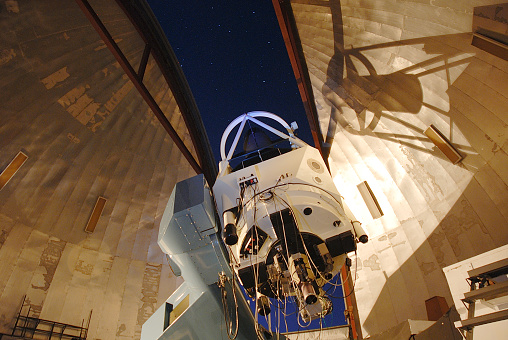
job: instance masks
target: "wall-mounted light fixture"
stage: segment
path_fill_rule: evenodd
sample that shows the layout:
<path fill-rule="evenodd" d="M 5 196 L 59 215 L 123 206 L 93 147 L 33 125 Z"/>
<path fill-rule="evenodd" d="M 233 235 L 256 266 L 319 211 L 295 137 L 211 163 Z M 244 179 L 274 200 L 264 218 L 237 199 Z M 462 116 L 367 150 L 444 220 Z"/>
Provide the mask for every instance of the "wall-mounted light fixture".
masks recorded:
<path fill-rule="evenodd" d="M 447 138 L 434 126 L 430 124 L 430 127 L 424 132 L 427 136 L 445 155 L 454 165 L 464 158 L 455 148 Z"/>
<path fill-rule="evenodd" d="M 28 156 L 21 151 L 20 151 L 2 172 L 0 175 L 0 190 L 4 187 L 15 174 L 28 158 Z"/>
<path fill-rule="evenodd" d="M 95 229 L 99 219 L 101 215 L 107 200 L 106 198 L 99 196 L 97 200 L 91 215 L 87 224 L 85 228 L 85 232 L 89 233 L 93 233 Z"/>
<path fill-rule="evenodd" d="M 374 219 L 378 218 L 384 215 L 380 206 L 375 196 L 367 182 L 368 181 L 364 181 L 357 185 L 359 191 L 369 210 L 371 214 Z"/>

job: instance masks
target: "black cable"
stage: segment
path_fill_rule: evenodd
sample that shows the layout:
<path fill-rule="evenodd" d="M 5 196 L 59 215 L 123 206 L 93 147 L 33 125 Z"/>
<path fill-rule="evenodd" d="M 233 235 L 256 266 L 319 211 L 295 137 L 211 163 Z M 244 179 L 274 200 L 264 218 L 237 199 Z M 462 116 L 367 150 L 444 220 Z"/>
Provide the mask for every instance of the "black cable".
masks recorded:
<path fill-rule="evenodd" d="M 357 279 L 356 280 L 357 265 L 358 257 L 355 249 L 355 279 L 353 283 L 353 286 L 350 292 L 346 295 L 342 297 L 338 297 L 327 294 L 327 296 L 338 299 L 344 299 L 350 296 L 354 291 L 355 286 Z"/>
<path fill-rule="evenodd" d="M 342 203 L 336 198 L 335 198 L 334 194 L 316 185 L 315 185 L 308 183 L 295 183 L 289 182 L 285 183 L 277 184 L 281 179 L 280 177 L 279 179 L 275 185 L 267 188 L 257 193 L 256 195 L 259 195 L 267 191 L 272 190 L 279 187 L 293 185 L 300 185 L 309 186 L 321 190 L 329 195 L 343 208 Z M 254 196 L 248 200 L 248 201 L 244 203 L 247 204 L 250 200 L 254 198 Z"/>
<path fill-rule="evenodd" d="M 290 267 L 288 262 L 289 260 L 289 253 L 286 235 L 284 220 L 283 221 L 281 210 L 278 210 L 280 217 L 282 225 L 283 232 L 284 238 L 284 242 L 288 259 L 288 260 L 286 260 L 283 255 L 282 257 L 286 263 L 286 265 L 288 269 L 288 271 Z M 300 312 L 306 307 L 301 305 L 297 300 L 295 304 L 297 307 L 297 311 L 295 311 L 295 315 L 297 312 L 297 321 L 300 327 L 300 320 L 299 322 Z M 297 295 L 299 293 L 298 288 L 299 287 L 296 287 L 290 273 L 290 279 L 292 286 L 293 284 L 293 289 Z M 280 199 L 285 202 L 284 200 L 274 193 L 273 192 L 274 197 L 278 197 Z M 291 208 L 286 202 L 287 205 L 291 210 L 294 216 L 294 212 Z M 306 327 L 310 326 L 310 322 L 309 325 L 305 326 Z M 275 204 L 275 199 L 274 201 L 274 206 Z M 287 326 L 286 324 L 286 328 L 287 330 Z M 276 206 L 275 209 L 277 210 Z"/>
<path fill-rule="evenodd" d="M 356 282 L 357 261 L 358 261 L 357 251 L 355 249 L 355 279 L 351 291 L 344 296 L 342 297 L 336 297 L 329 294 L 326 295 L 333 298 L 335 298 L 345 299 L 354 293 L 354 290 Z M 281 197 L 277 194 L 273 193 L 276 197 L 283 201 L 290 210 L 294 217 L 294 212 L 292 208 L 287 201 L 286 201 Z M 318 269 L 315 264 L 314 264 L 306 247 L 303 238 L 300 233 L 300 236 L 306 252 L 309 257 L 310 260 L 315 267 L 318 272 L 319 273 L 320 273 Z M 350 271 L 349 269 L 348 275 L 345 280 L 349 280 Z M 298 324 L 300 325 L 298 317 L 297 318 Z M 309 322 L 309 323 L 305 328 L 309 326 L 311 322 Z M 340 270 L 338 274 L 339 276 L 340 274 Z M 309 185 L 312 186 L 314 185 Z"/>
<path fill-rule="evenodd" d="M 238 303 L 236 295 L 235 284 L 235 278 L 233 273 L 231 286 L 233 295 L 235 312 L 235 330 L 233 333 L 233 323 L 229 314 L 228 306 L 227 301 L 227 293 L 226 282 L 230 280 L 226 276 L 223 280 L 220 286 L 221 290 L 221 299 L 224 311 L 224 317 L 226 325 L 226 332 L 229 339 L 233 340 L 237 338 L 239 328 L 238 309 Z"/>
<path fill-rule="evenodd" d="M 307 256 L 308 256 L 309 260 L 314 267 L 316 271 L 319 275 L 326 283 L 330 283 L 332 285 L 336 285 L 331 282 L 331 278 L 330 280 L 326 280 L 323 276 L 319 270 L 317 266 L 312 259 L 309 252 L 303 239 L 303 237 L 300 232 L 299 234 L 300 238 Z M 273 195 L 277 197 L 284 202 L 294 216 L 296 216 L 293 209 L 289 203 L 277 194 L 273 193 Z M 342 284 L 339 284 L 335 286 L 342 286 Z"/>
<path fill-rule="evenodd" d="M 273 192 L 274 195 L 283 201 L 290 210 L 293 215 L 295 216 L 294 212 L 292 208 L 287 201 L 286 201 L 281 197 Z M 305 243 L 300 233 L 300 235 L 301 239 L 308 256 L 310 260 L 313 264 L 318 272 L 319 274 L 319 271 L 316 266 L 313 262 L 306 248 Z M 357 255 L 357 251 L 355 248 L 355 276 L 356 276 L 357 260 L 358 259 Z M 354 291 L 354 287 L 356 283 L 356 277 L 353 284 L 353 286 L 352 291 L 343 298 L 345 298 L 350 296 Z M 287 183 L 290 184 L 299 184 L 308 185 L 312 187 L 316 187 L 320 189 L 322 189 L 314 185 L 302 183 Z M 334 199 L 333 195 L 332 195 L 325 190 L 322 190 L 330 194 Z M 349 275 L 350 273 L 349 272 L 347 278 L 345 279 L 349 279 Z M 359 221 L 354 221 L 357 222 Z"/>
<path fill-rule="evenodd" d="M 332 193 L 318 186 L 306 183 L 283 183 L 279 184 L 282 179 L 280 176 L 275 185 L 260 191 L 256 190 L 258 186 L 257 182 L 254 188 L 254 195 L 244 202 L 244 200 L 247 187 L 241 187 L 239 207 L 240 215 L 238 219 L 245 218 L 245 214 L 240 213 L 244 207 L 252 201 L 257 199 L 261 194 L 272 191 L 272 195 L 278 197 L 290 210 L 294 217 L 295 216 L 294 211 L 290 204 L 281 197 L 273 192 L 273 189 L 291 185 L 302 185 L 316 188 L 326 193 L 343 208 L 342 202 L 335 197 Z M 286 326 L 286 332 L 288 330 L 286 317 L 302 311 L 303 310 L 299 303 L 295 304 L 298 306 L 297 311 L 288 315 L 285 313 L 286 305 L 286 297 L 284 300 L 284 312 L 282 312 Z M 299 234 L 306 252 L 310 260 L 320 276 L 324 279 L 317 267 L 311 258 L 301 234 Z M 332 298 L 340 298 L 344 299 L 350 296 L 354 291 L 356 280 L 355 278 L 351 291 L 343 297 L 336 297 L 330 294 L 326 290 L 326 295 Z M 254 272 L 255 280 L 255 288 L 257 293 L 258 287 L 257 278 L 259 274 L 259 263 L 256 263 Z M 257 202 L 254 202 L 254 225 L 256 225 Z M 335 287 L 344 285 L 342 284 L 335 284 L 325 279 L 325 284 L 328 283 Z M 280 217 L 282 222 L 283 232 L 285 237 L 285 227 L 281 215 Z M 289 255 L 287 247 L 287 241 L 285 238 L 284 240 L 286 247 L 288 259 L 289 259 Z M 299 316 L 298 314 L 297 319 L 300 328 L 302 326 L 299 320 Z M 257 238 L 257 229 L 252 236 Z M 347 281 L 352 271 L 348 271 L 348 275 L 346 278 Z M 356 260 L 355 261 L 355 267 L 357 267 L 357 256 L 355 251 Z M 282 309 L 277 305 L 273 305 L 280 311 Z M 256 323 L 256 330 L 259 335 L 259 329 Z M 256 314 L 257 312 L 257 295 L 256 297 Z M 258 256 L 259 248 L 255 255 Z M 275 299 L 282 302 L 281 298 Z M 293 279 L 291 282 L 294 285 Z M 312 320 L 310 320 L 309 325 L 310 325 Z M 293 287 L 294 290 L 298 288 Z M 250 259 L 253 260 L 251 255 Z M 281 214 L 280 210 L 278 214 Z M 253 245 L 253 251 L 254 249 L 254 243 Z M 278 289 L 277 291 L 277 297 L 278 295 Z M 308 328 L 308 325 L 304 326 Z M 338 274 L 340 275 L 340 270 Z"/>

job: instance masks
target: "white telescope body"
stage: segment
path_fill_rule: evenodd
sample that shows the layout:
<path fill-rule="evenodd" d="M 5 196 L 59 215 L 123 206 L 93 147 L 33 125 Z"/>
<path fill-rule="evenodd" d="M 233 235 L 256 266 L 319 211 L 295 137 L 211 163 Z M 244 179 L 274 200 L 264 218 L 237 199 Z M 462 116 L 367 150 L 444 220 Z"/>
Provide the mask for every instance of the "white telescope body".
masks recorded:
<path fill-rule="evenodd" d="M 300 306 L 301 315 L 304 320 L 310 320 L 324 315 L 330 308 L 330 303 L 321 287 L 339 272 L 345 261 L 348 252 L 356 250 L 357 237 L 366 236 L 365 231 L 342 201 L 319 151 L 294 136 L 292 127 L 275 114 L 257 111 L 242 115 L 233 121 L 224 132 L 221 142 L 221 160 L 217 179 L 213 188 L 223 232 L 235 217 L 235 243 L 228 242 L 233 268 L 245 290 L 253 299 L 260 294 L 273 298 L 281 298 L 294 295 Z M 247 122 L 265 130 L 286 143 L 287 147 L 276 145 L 263 146 L 253 152 L 240 152 L 241 160 L 234 155 Z M 283 133 L 258 119 L 269 118 L 285 129 Z M 230 149 L 225 150 L 229 135 L 234 136 Z M 228 241 L 228 234 L 222 235 Z M 233 133 L 237 125 L 238 131 Z"/>

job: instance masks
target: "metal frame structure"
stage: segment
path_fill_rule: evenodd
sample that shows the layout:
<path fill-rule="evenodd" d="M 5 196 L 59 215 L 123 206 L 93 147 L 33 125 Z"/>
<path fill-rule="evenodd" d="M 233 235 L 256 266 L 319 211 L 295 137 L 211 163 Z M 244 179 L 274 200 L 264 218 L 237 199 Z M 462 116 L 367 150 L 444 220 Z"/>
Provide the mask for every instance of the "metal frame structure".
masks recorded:
<path fill-rule="evenodd" d="M 508 258 L 468 271 L 469 278 L 467 280 L 470 285 L 470 291 L 464 294 L 463 303 L 468 304 L 468 319 L 462 320 L 459 329 L 467 340 L 473 340 L 473 327 L 508 319 L 508 309 L 501 310 L 487 314 L 475 316 L 475 305 L 478 300 L 486 300 L 508 295 L 508 282 L 496 283 L 491 280 L 495 277 L 508 274 Z"/>
<path fill-rule="evenodd" d="M 251 121 L 261 127 L 273 133 L 279 137 L 284 139 L 288 139 L 292 143 L 301 147 L 307 144 L 294 136 L 294 131 L 285 121 L 275 114 L 263 111 L 253 111 L 244 114 L 238 117 L 230 123 L 222 135 L 220 147 L 221 157 L 221 161 L 229 161 L 232 157 L 236 148 L 247 121 Z M 255 118 L 258 117 L 262 117 L 269 118 L 278 122 L 285 128 L 288 134 L 287 135 L 268 125 Z M 226 155 L 226 144 L 228 136 L 231 132 L 239 123 L 240 125 L 228 153 Z"/>
<path fill-rule="evenodd" d="M 145 43 L 145 47 L 137 73 L 127 59 L 101 20 L 87 0 L 75 0 L 83 12 L 140 94 L 196 173 L 203 173 L 209 183 L 213 184 L 217 173 L 214 160 L 198 110 L 184 76 L 172 51 L 155 19 L 145 4 L 138 1 L 116 0 L 117 4 L 125 13 Z M 143 78 L 150 55 L 152 55 L 165 79 L 173 93 L 181 112 L 197 154 L 199 162 L 193 156 L 167 118 L 143 82 Z M 141 15 L 140 11 L 144 13 L 145 17 Z"/>
<path fill-rule="evenodd" d="M 17 316 L 15 325 L 12 332 L 11 337 L 27 339 L 46 339 L 50 340 L 57 339 L 61 340 L 65 339 L 78 340 L 86 340 L 91 319 L 92 311 L 90 311 L 89 317 L 86 326 L 84 326 L 84 320 L 82 321 L 82 325 L 80 326 L 71 325 L 30 316 L 31 307 L 29 304 L 26 315 L 22 315 L 23 309 L 26 305 L 25 304 L 26 296 L 24 296 L 22 304 Z M 3 334 L 0 334 L 0 339 L 1 339 Z"/>

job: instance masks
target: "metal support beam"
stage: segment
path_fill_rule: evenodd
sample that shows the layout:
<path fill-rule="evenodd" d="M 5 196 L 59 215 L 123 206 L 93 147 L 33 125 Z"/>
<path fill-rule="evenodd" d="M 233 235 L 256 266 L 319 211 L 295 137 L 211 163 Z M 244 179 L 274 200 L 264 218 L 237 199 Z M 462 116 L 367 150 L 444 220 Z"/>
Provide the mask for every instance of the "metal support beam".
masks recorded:
<path fill-rule="evenodd" d="M 478 268 L 473 269 L 468 271 L 469 279 L 470 280 L 475 282 L 479 282 L 480 277 L 495 277 L 504 274 L 508 274 L 508 258 L 506 258 L 486 265 Z"/>
<path fill-rule="evenodd" d="M 327 167 L 328 167 L 328 155 L 323 154 L 322 146 L 324 142 L 319 123 L 313 94 L 307 67 L 304 58 L 300 40 L 290 4 L 288 0 L 272 0 L 273 5 L 290 60 L 308 120 L 313 138 L 315 146 L 320 152 Z"/>
<path fill-rule="evenodd" d="M 150 45 L 146 43 L 145 47 L 139 67 L 138 72 L 137 74 L 141 82 L 143 80 L 148 60 L 150 55 L 151 49 Z"/>
<path fill-rule="evenodd" d="M 473 301 L 473 302 L 469 304 L 468 313 L 468 319 L 470 319 L 474 318 L 475 310 L 475 301 Z M 473 328 L 468 328 L 468 329 L 461 330 L 465 332 L 464 336 L 466 340 L 473 340 Z M 476 283 L 472 281 L 470 281 L 470 287 L 471 291 L 474 291 L 476 288 Z"/>
<path fill-rule="evenodd" d="M 151 45 L 151 54 L 164 77 L 175 98 L 181 112 L 193 144 L 195 146 L 198 160 L 202 167 L 205 177 L 210 185 L 214 184 L 217 173 L 217 167 L 206 135 L 206 131 L 202 123 L 199 112 L 187 82 L 176 58 L 169 44 L 161 27 L 157 24 L 157 20 L 151 11 L 149 5 L 143 2 L 137 2 L 126 0 L 115 0 L 118 6 L 120 7 L 145 43 Z M 153 25 L 146 24 L 151 21 Z"/>
<path fill-rule="evenodd" d="M 353 281 L 351 275 L 351 270 L 345 263 L 341 269 L 340 274 L 343 287 L 343 292 L 345 299 L 346 311 L 349 324 L 351 328 L 351 335 L 353 340 L 363 339 L 361 329 L 357 307 Z M 357 261 L 357 259 L 354 260 Z"/>
<path fill-rule="evenodd" d="M 465 293 L 462 301 L 469 303 L 474 303 L 474 301 L 482 299 L 486 300 L 490 300 L 498 297 L 508 295 L 508 281 L 503 282 L 490 285 L 489 286 L 470 291 Z"/>
<path fill-rule="evenodd" d="M 102 38 L 108 48 L 119 63 L 129 78 L 143 98 L 157 118 L 196 173 L 203 173 L 203 171 L 172 126 L 169 121 L 160 108 L 129 62 L 112 37 L 104 25 L 87 0 L 76 0 L 77 3 L 91 23 L 94 28 Z"/>
<path fill-rule="evenodd" d="M 499 311 L 474 317 L 461 321 L 462 326 L 459 328 L 462 329 L 471 330 L 473 327 L 499 321 L 506 320 L 508 319 L 508 309 L 504 309 Z"/>

